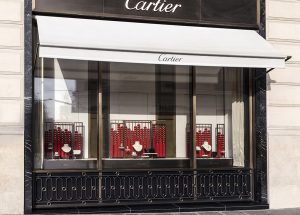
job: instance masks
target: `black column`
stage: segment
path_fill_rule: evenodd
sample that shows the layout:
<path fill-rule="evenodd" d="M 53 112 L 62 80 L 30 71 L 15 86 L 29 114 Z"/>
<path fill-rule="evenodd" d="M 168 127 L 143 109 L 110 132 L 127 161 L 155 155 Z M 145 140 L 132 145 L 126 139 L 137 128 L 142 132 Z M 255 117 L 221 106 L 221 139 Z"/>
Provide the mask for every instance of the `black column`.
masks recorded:
<path fill-rule="evenodd" d="M 24 69 L 24 213 L 32 213 L 32 171 L 33 167 L 32 138 L 32 101 L 33 103 L 32 97 L 33 93 L 32 60 L 33 60 L 32 55 L 32 0 L 25 0 L 24 3 L 24 60 L 25 64 Z"/>
<path fill-rule="evenodd" d="M 268 204 L 267 185 L 267 128 L 266 95 L 266 69 L 257 69 L 256 71 L 254 83 L 255 85 L 255 130 L 255 141 L 256 145 L 255 150 L 255 200 L 262 204 Z M 260 0 L 260 28 L 259 32 L 261 36 L 266 37 L 266 33 L 265 28 L 266 25 L 265 20 L 265 0 Z"/>

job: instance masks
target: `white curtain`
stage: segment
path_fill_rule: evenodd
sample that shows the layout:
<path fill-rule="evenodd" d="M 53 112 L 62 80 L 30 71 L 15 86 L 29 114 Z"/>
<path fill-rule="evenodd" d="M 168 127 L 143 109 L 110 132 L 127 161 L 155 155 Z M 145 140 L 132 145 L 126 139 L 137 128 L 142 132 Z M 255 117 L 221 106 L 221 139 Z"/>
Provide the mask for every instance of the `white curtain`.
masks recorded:
<path fill-rule="evenodd" d="M 231 121 L 231 124 L 231 134 L 233 165 L 236 166 L 244 166 L 244 112 L 243 89 L 243 74 L 242 69 L 229 68 L 231 69 L 225 69 L 225 85 L 227 97 L 229 103 L 231 97 L 231 110 L 227 110 L 232 113 L 227 115 L 232 117 L 227 121 Z"/>

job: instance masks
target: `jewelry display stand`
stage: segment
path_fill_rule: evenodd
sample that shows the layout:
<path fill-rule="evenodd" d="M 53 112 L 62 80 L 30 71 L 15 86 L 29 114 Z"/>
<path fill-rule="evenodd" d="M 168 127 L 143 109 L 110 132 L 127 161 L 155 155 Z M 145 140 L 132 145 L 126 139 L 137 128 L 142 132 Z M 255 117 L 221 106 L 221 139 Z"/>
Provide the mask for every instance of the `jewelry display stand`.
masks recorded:
<path fill-rule="evenodd" d="M 216 128 L 215 129 L 215 146 L 214 151 L 212 151 L 213 147 L 212 146 L 212 125 L 210 124 L 196 124 L 196 150 L 197 158 L 225 158 L 225 125 L 223 124 L 217 124 Z"/>
<path fill-rule="evenodd" d="M 84 128 L 83 123 L 79 122 L 72 123 L 64 122 L 46 122 L 44 126 L 45 131 L 44 132 L 45 159 L 81 159 L 83 154 L 83 142 L 84 138 L 83 136 L 84 132 Z"/>
<path fill-rule="evenodd" d="M 216 131 L 216 140 L 217 152 L 217 156 L 215 157 L 220 158 L 224 158 L 225 156 L 225 125 L 223 124 L 217 124 Z"/>
<path fill-rule="evenodd" d="M 197 158 L 211 158 L 212 156 L 212 140 L 211 136 L 212 126 L 211 124 L 197 124 L 196 127 L 196 148 Z"/>
<path fill-rule="evenodd" d="M 166 126 L 163 122 L 153 121 L 143 121 L 125 120 L 123 121 L 111 121 L 110 126 L 110 158 L 155 158 L 153 157 L 162 158 L 166 158 Z"/>

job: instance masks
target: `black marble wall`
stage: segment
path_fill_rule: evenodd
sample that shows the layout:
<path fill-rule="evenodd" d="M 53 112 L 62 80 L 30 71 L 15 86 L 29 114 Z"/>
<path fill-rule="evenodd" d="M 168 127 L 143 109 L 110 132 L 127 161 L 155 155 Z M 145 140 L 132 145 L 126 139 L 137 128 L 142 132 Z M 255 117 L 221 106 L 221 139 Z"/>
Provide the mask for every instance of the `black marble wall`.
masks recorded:
<path fill-rule="evenodd" d="M 266 69 L 257 69 L 255 77 L 255 141 L 256 145 L 255 150 L 255 200 L 262 204 L 268 204 L 267 183 L 267 131 L 266 92 Z M 265 15 L 265 0 L 260 0 L 260 21 L 259 32 L 261 36 L 266 37 L 266 31 L 265 26 L 266 28 Z"/>
<path fill-rule="evenodd" d="M 33 74 L 32 65 L 32 0 L 24 0 L 24 10 L 25 8 L 24 15 L 24 64 L 25 62 L 24 69 L 24 163 L 24 213 L 32 213 L 32 169 L 33 164 L 32 141 L 32 109 L 33 85 L 32 72 Z"/>

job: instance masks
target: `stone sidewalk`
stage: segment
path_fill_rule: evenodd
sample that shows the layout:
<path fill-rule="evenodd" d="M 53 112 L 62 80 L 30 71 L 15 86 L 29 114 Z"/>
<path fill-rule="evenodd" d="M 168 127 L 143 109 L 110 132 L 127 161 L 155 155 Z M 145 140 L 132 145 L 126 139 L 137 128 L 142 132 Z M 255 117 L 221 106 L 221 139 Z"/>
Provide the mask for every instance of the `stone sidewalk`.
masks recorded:
<path fill-rule="evenodd" d="M 123 215 L 140 215 L 144 214 L 162 215 L 300 215 L 300 208 L 292 208 L 290 209 L 279 209 L 257 210 L 237 211 L 222 211 L 198 212 L 191 212 L 171 213 L 133 213 L 129 214 L 123 213 Z"/>

